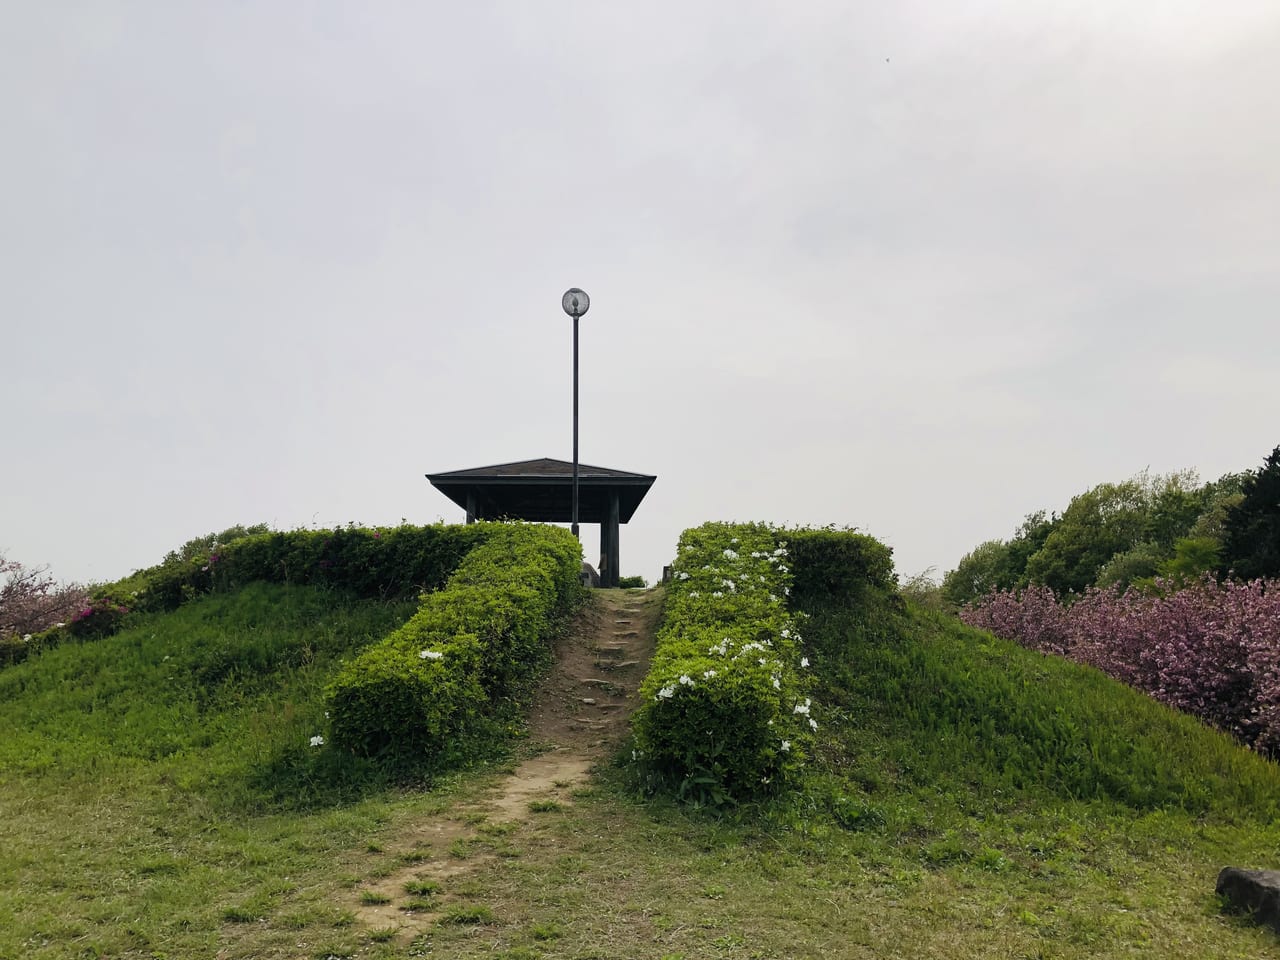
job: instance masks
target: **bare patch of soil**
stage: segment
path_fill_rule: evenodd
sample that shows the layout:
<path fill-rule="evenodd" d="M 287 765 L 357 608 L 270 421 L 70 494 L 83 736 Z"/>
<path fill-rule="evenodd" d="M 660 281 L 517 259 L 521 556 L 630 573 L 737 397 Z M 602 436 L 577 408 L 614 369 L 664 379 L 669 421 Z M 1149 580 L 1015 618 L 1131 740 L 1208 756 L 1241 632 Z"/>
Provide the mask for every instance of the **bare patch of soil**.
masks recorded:
<path fill-rule="evenodd" d="M 442 918 L 455 898 L 450 891 L 463 876 L 500 857 L 519 855 L 505 840 L 539 812 L 571 807 L 573 790 L 589 780 L 592 768 L 624 738 L 638 687 L 648 669 L 661 605 L 659 590 L 598 590 L 557 646 L 554 665 L 542 684 L 530 716 L 530 741 L 543 752 L 522 762 L 514 772 L 487 790 L 479 799 L 419 823 L 401 836 L 396 848 L 403 866 L 358 886 L 354 911 L 361 922 L 374 930 L 396 929 L 395 940 L 406 942 Z"/>

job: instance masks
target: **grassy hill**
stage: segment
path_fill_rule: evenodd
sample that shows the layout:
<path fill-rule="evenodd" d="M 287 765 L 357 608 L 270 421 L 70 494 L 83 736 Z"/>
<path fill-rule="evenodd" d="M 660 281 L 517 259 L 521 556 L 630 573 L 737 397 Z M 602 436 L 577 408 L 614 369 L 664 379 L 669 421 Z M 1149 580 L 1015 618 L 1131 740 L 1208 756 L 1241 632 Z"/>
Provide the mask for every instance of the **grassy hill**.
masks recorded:
<path fill-rule="evenodd" d="M 1280 957 L 1276 936 L 1220 914 L 1211 890 L 1218 868 L 1229 863 L 1274 867 L 1280 850 L 1280 770 L 1221 736 L 1087 669 L 1039 655 L 872 593 L 814 609 L 805 633 L 814 671 L 819 754 L 803 787 L 768 805 L 714 812 L 638 798 L 623 764 L 607 769 L 567 804 L 521 824 L 492 823 L 474 841 L 503 853 L 468 873 L 461 847 L 455 894 L 474 907 L 406 945 L 358 923 L 350 906 L 361 883 L 403 862 L 396 840 L 490 785 L 501 761 L 412 790 L 382 781 L 376 768 L 309 745 L 323 723 L 322 689 L 342 660 L 410 617 L 415 606 L 350 600 L 331 590 L 258 584 L 138 619 L 126 630 L 97 642 L 64 645 L 0 672 L 0 958 L 127 957 L 892 957 Z"/>

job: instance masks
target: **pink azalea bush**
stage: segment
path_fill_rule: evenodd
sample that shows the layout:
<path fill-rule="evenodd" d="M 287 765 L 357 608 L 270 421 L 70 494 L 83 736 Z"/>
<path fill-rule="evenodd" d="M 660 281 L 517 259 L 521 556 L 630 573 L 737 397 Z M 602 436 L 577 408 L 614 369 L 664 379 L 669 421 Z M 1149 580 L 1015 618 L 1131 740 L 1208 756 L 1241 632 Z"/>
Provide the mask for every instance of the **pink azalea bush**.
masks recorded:
<path fill-rule="evenodd" d="M 1259 579 L 1248 582 L 1218 581 L 1208 577 L 1179 589 L 1164 581 L 1156 593 L 1091 588 L 1070 603 L 1060 602 L 1048 587 L 1032 586 L 1020 591 L 994 591 L 960 611 L 964 622 L 1039 651 L 1063 656 L 1095 667 L 1180 710 L 1184 710 L 1270 754 L 1280 756 L 1280 581 Z"/>

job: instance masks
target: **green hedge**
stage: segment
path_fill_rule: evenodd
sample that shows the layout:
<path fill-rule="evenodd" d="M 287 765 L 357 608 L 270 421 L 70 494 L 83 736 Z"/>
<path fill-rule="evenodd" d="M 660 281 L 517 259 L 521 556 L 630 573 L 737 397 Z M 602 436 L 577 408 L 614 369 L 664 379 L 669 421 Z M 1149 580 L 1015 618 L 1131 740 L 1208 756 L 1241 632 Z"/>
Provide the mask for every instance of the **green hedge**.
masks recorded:
<path fill-rule="evenodd" d="M 353 526 L 329 530 L 273 532 L 245 537 L 190 560 L 173 560 L 143 573 L 134 606 L 143 610 L 172 610 L 191 597 L 222 589 L 235 589 L 255 581 L 334 587 L 365 598 L 404 599 L 441 587 L 466 555 L 486 538 L 487 532 L 476 525 L 401 526 L 392 528 L 362 528 Z"/>
<path fill-rule="evenodd" d="M 63 624 L 33 636 L 20 648 L 0 650 L 0 665 L 71 639 L 97 639 L 120 630 L 127 613 L 170 611 L 186 602 L 215 591 L 236 589 L 257 581 L 328 587 L 366 598 L 402 601 L 443 586 L 463 559 L 489 536 L 488 525 L 438 525 L 426 526 L 403 525 L 391 528 L 345 528 L 262 533 L 241 537 L 206 554 L 184 559 L 175 551 L 163 563 L 92 590 L 89 603 Z"/>
<path fill-rule="evenodd" d="M 486 539 L 464 558 L 443 590 L 425 596 L 418 612 L 405 625 L 346 665 L 328 690 L 332 743 L 339 748 L 406 770 L 440 766 L 465 754 L 482 719 L 505 716 L 526 697 L 539 667 L 548 659 L 558 621 L 571 610 L 580 594 L 581 551 L 577 539 L 564 529 L 547 525 L 474 524 Z"/>
<path fill-rule="evenodd" d="M 640 705 L 633 719 L 634 757 L 647 788 L 672 790 L 679 798 L 712 805 L 735 801 L 778 789 L 800 768 L 816 725 L 802 675 L 804 665 L 796 623 L 786 607 L 791 582 L 786 537 L 767 525 L 709 523 L 682 533 L 651 669 L 640 690 Z"/>
<path fill-rule="evenodd" d="M 792 608 L 797 610 L 859 602 L 867 589 L 883 593 L 896 589 L 896 584 L 890 548 L 869 536 L 846 529 L 828 527 L 796 529 L 788 532 L 793 577 Z"/>

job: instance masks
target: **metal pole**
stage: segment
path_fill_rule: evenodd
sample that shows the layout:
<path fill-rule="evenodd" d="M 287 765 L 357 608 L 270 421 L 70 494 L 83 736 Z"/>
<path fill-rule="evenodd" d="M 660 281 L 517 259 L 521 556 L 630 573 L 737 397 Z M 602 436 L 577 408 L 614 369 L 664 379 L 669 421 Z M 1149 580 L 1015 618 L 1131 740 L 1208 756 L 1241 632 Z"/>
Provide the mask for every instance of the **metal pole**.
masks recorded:
<path fill-rule="evenodd" d="M 579 491 L 578 487 L 579 479 L 578 446 L 578 325 L 579 317 L 574 315 L 573 320 L 573 468 L 572 491 L 572 532 L 575 537 L 579 537 Z"/>

